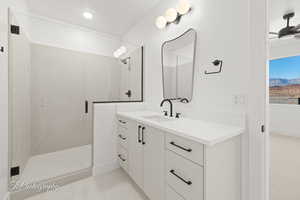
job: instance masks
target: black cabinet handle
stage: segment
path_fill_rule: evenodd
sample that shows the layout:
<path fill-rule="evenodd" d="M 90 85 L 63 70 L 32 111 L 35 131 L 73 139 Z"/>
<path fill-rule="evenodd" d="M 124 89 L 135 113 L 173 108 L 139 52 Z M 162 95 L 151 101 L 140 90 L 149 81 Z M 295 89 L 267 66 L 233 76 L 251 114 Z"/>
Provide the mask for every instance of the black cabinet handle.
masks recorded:
<path fill-rule="evenodd" d="M 88 110 L 89 104 L 88 106 L 88 101 L 86 99 L 85 104 L 85 111 L 86 115 L 89 111 L 88 112 L 89 108 Z"/>
<path fill-rule="evenodd" d="M 186 180 L 175 173 L 175 170 L 170 170 L 171 175 L 172 174 L 179 179 L 188 185 L 192 185 L 192 182 L 190 181 L 186 181 Z"/>
<path fill-rule="evenodd" d="M 117 135 L 123 140 L 126 140 L 127 138 L 122 136 L 121 134 Z"/>
<path fill-rule="evenodd" d="M 121 160 L 124 162 L 127 160 L 123 158 L 122 159 L 122 155 L 120 153 L 118 156 L 120 159 Z"/>
<path fill-rule="evenodd" d="M 142 144 L 145 145 L 146 144 L 144 138 L 144 130 L 147 128 L 143 127 L 142 128 Z"/>
<path fill-rule="evenodd" d="M 192 152 L 192 149 L 188 148 L 188 149 L 178 145 L 174 142 L 172 142 L 174 141 L 170 142 L 170 144 L 178 148 L 188 152 Z"/>
<path fill-rule="evenodd" d="M 143 142 L 141 140 L 141 133 L 140 132 L 142 127 L 139 125 L 138 128 L 138 143 L 139 143 Z"/>

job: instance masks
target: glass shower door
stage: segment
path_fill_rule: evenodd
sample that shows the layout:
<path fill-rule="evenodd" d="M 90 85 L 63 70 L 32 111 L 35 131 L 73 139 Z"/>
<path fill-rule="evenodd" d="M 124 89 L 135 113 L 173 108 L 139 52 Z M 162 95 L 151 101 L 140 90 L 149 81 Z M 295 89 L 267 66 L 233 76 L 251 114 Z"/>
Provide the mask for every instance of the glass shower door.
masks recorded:
<path fill-rule="evenodd" d="M 83 53 L 62 48 L 33 43 L 28 39 L 25 30 L 18 23 L 11 12 L 10 15 L 10 24 L 14 26 L 18 31 L 9 34 L 9 90 L 10 155 L 11 181 L 12 190 L 23 190 L 26 185 L 43 181 L 49 181 L 83 171 L 90 170 L 92 163 L 92 140 L 91 115 L 91 107 L 88 108 L 86 102 L 87 98 L 85 73 L 86 55 Z"/>

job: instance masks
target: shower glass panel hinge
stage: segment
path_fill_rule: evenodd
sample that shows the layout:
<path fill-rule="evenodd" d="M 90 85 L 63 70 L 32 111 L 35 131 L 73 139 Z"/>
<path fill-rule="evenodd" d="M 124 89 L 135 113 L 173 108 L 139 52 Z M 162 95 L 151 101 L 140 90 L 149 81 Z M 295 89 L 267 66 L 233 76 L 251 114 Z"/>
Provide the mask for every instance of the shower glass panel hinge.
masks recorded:
<path fill-rule="evenodd" d="M 20 167 L 18 166 L 14 167 L 12 167 L 10 171 L 10 175 L 11 177 L 16 176 L 20 174 Z"/>
<path fill-rule="evenodd" d="M 11 25 L 11 32 L 12 34 L 16 34 L 19 35 L 20 33 L 20 27 L 16 25 Z"/>

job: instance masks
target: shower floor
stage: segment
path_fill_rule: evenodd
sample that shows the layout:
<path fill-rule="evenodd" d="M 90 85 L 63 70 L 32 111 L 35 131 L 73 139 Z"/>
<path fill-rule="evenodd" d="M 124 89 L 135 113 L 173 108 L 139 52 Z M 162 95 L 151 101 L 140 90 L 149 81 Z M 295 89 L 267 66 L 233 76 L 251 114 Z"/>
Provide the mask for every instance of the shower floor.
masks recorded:
<path fill-rule="evenodd" d="M 78 147 L 56 152 L 40 155 L 34 156 L 30 158 L 19 180 L 20 182 L 26 184 L 46 180 L 82 170 L 91 167 L 92 163 L 92 149 L 91 145 L 86 145 L 84 146 Z"/>

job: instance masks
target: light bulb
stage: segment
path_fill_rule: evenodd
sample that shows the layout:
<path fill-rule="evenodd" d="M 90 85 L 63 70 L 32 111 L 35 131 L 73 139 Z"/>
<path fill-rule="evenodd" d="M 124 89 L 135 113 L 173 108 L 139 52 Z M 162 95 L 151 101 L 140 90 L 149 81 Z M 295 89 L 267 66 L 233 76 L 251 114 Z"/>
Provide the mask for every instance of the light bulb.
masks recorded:
<path fill-rule="evenodd" d="M 166 11 L 165 15 L 165 19 L 168 21 L 166 22 L 174 22 L 177 18 L 178 14 L 176 9 L 172 8 L 170 8 Z"/>
<path fill-rule="evenodd" d="M 113 54 L 115 58 L 118 58 L 121 54 L 120 53 L 120 49 L 117 49 L 116 52 L 115 50 Z"/>
<path fill-rule="evenodd" d="M 157 16 L 156 22 L 156 26 L 160 29 L 161 29 L 165 28 L 167 24 L 167 20 L 164 18 L 166 17 L 160 16 L 158 18 Z"/>
<path fill-rule="evenodd" d="M 118 53 L 119 52 L 115 51 L 114 50 L 113 55 L 116 59 L 117 58 L 119 57 Z"/>
<path fill-rule="evenodd" d="M 180 0 L 177 6 L 177 12 L 181 15 L 183 15 L 189 12 L 191 8 L 190 2 L 187 0 Z"/>
<path fill-rule="evenodd" d="M 121 46 L 120 48 L 115 51 L 114 50 L 113 56 L 114 54 L 114 57 L 118 58 L 119 57 L 127 52 L 127 48 L 125 46 Z"/>
<path fill-rule="evenodd" d="M 121 55 L 126 53 L 127 52 L 127 48 L 125 46 L 121 46 L 119 50 L 120 50 Z"/>
<path fill-rule="evenodd" d="M 83 14 L 84 18 L 88 19 L 92 19 L 93 18 L 93 14 L 89 12 L 84 12 Z"/>

